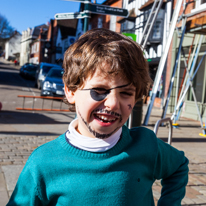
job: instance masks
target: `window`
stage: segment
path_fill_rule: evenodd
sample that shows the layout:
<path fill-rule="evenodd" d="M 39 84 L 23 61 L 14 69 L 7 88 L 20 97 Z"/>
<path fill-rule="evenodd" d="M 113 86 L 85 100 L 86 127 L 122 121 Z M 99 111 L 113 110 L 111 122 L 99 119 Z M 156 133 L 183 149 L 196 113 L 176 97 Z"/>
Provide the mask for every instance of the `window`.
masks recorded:
<path fill-rule="evenodd" d="M 98 16 L 98 21 L 97 28 L 103 28 L 103 17 L 101 15 L 99 18 Z"/>
<path fill-rule="evenodd" d="M 121 25 L 121 32 L 135 33 L 135 20 L 130 20 L 126 19 Z"/>
<path fill-rule="evenodd" d="M 195 12 L 199 10 L 204 9 L 206 8 L 206 0 L 196 0 L 195 6 L 195 10 L 194 8 L 191 12 Z"/>
<path fill-rule="evenodd" d="M 164 23 L 164 9 L 160 9 L 155 22 L 153 26 L 153 28 L 148 40 L 148 42 L 153 43 L 158 43 L 162 42 L 163 35 Z M 144 20 L 143 25 L 145 25 L 148 19 L 149 15 L 151 11 L 151 9 L 150 9 L 144 12 Z"/>
<path fill-rule="evenodd" d="M 68 49 L 69 45 L 68 46 L 68 41 L 67 38 L 64 42 L 64 52 Z"/>

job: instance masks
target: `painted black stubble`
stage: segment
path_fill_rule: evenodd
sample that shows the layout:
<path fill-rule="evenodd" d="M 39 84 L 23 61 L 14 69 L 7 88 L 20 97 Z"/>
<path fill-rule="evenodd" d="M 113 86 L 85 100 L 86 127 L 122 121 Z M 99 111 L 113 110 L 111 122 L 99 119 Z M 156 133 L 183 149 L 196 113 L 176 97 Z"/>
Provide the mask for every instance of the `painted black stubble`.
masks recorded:
<path fill-rule="evenodd" d="M 108 134 L 101 134 L 93 130 L 89 125 L 83 118 L 81 114 L 78 109 L 77 107 L 77 111 L 81 119 L 84 123 L 90 132 L 91 133 L 97 138 L 101 139 L 105 139 L 112 135 L 113 134 L 119 129 L 121 128 L 121 126 L 116 128 L 114 131 Z M 95 110 L 93 113 L 96 111 L 96 112 L 99 111 L 108 111 L 106 110 Z M 122 120 L 122 118 L 120 114 L 117 115 L 120 115 L 120 123 Z M 108 112 L 110 112 L 109 110 Z"/>

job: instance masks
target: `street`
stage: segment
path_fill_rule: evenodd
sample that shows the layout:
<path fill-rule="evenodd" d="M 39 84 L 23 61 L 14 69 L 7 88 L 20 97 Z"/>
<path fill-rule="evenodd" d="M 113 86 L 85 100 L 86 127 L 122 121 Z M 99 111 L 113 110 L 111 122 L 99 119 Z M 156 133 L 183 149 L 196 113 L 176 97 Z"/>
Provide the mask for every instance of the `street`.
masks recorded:
<path fill-rule="evenodd" d="M 16 110 L 16 107 L 22 107 L 23 103 L 23 98 L 18 98 L 17 95 L 39 96 L 41 91 L 34 87 L 34 81 L 23 79 L 19 74 L 19 67 L 0 58 L 0 101 L 2 104 L 2 109 L 0 112 L 0 198 L 0 206 L 5 206 L 13 190 L 19 175 L 23 167 L 32 151 L 39 146 L 57 137 L 67 130 L 69 122 L 75 117 L 75 113 L 63 112 L 41 112 L 20 110 Z M 26 98 L 24 107 L 31 108 L 33 103 L 31 99 Z M 35 108 L 42 108 L 42 99 L 36 99 L 35 104 Z M 51 100 L 45 100 L 43 108 L 51 108 Z M 53 107 L 58 108 L 61 102 L 59 100 L 53 102 Z M 68 109 L 66 104 L 62 103 L 62 109 Z"/>
<path fill-rule="evenodd" d="M 76 113 L 68 112 L 51 112 L 16 110 L 16 107 L 22 107 L 23 103 L 23 98 L 18 98 L 17 95 L 26 95 L 39 96 L 41 91 L 34 87 L 34 81 L 23 79 L 19 74 L 19 66 L 16 66 L 0 58 L 0 101 L 3 106 L 0 112 L 0 198 L 0 206 L 4 206 L 7 202 L 13 190 L 19 175 L 23 167 L 32 151 L 39 146 L 55 138 L 66 131 L 70 122 L 74 117 Z M 190 170 L 189 175 L 189 180 L 186 191 L 186 195 L 182 202 L 182 205 L 206 205 L 206 138 L 198 135 L 202 132 L 201 130 L 199 122 L 181 117 L 179 123 L 180 125 L 177 129 L 173 129 L 173 140 L 172 145 L 178 149 L 184 151 L 190 162 L 189 166 Z M 161 111 L 159 108 L 153 108 L 149 123 L 147 127 L 153 130 L 155 122 L 160 119 Z M 161 188 L 160 181 L 155 181 L 153 188 L 153 192 L 156 203 L 160 196 Z M 162 139 L 163 141 L 167 141 L 168 133 L 168 127 L 161 127 L 158 132 L 157 137 Z M 31 108 L 33 104 L 32 99 L 25 99 L 25 107 Z M 42 108 L 42 100 L 40 99 L 35 100 L 35 107 Z M 49 108 L 51 103 L 51 99 L 44 104 L 44 108 Z M 60 101 L 55 101 L 54 106 L 56 109 L 59 105 Z M 144 104 L 143 113 L 144 115 L 146 106 Z M 68 109 L 66 105 L 61 106 L 66 109 Z"/>

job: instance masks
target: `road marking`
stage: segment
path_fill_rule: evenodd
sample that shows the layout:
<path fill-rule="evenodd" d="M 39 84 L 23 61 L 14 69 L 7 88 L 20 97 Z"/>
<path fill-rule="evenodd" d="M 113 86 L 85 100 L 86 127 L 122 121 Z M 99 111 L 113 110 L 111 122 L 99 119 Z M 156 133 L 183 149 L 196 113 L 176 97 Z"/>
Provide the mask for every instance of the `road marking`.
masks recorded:
<path fill-rule="evenodd" d="M 22 88 L 23 91 L 30 91 L 30 89 L 28 88 Z"/>

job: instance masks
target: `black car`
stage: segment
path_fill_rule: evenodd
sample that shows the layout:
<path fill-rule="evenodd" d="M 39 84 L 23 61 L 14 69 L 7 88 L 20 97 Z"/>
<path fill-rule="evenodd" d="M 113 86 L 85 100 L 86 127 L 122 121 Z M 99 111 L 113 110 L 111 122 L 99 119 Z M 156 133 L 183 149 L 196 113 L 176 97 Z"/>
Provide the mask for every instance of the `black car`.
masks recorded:
<path fill-rule="evenodd" d="M 64 72 L 62 68 L 60 67 L 53 67 L 48 73 L 45 79 L 42 84 L 41 95 L 42 96 L 64 96 L 64 86 L 62 78 L 62 76 Z"/>
<path fill-rule="evenodd" d="M 27 63 L 21 67 L 20 70 L 20 75 L 25 78 L 28 79 L 35 79 L 36 72 L 37 68 L 37 65 L 29 63 Z"/>

